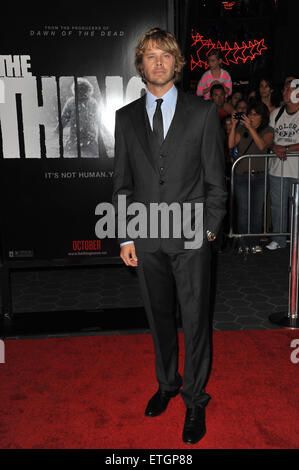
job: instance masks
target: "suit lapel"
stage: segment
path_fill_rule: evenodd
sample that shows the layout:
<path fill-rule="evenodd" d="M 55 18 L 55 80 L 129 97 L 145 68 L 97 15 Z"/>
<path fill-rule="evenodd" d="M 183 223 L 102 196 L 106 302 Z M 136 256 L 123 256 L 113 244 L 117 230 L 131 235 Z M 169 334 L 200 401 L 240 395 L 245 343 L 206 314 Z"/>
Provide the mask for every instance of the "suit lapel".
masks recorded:
<path fill-rule="evenodd" d="M 146 99 L 145 94 L 141 99 L 136 102 L 136 106 L 131 110 L 131 119 L 133 123 L 133 126 L 139 141 L 150 163 L 155 171 L 157 171 L 156 165 L 152 154 L 151 147 L 148 137 L 147 125 L 146 118 L 147 120 L 146 107 Z"/>

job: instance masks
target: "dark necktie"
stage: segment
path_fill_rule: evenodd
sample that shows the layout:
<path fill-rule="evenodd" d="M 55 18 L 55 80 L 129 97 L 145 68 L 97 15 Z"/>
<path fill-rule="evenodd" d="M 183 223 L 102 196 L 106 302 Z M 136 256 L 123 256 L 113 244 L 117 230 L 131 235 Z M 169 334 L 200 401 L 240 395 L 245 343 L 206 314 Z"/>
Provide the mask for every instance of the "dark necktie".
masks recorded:
<path fill-rule="evenodd" d="M 153 132 L 156 137 L 159 146 L 161 146 L 164 140 L 163 120 L 162 115 L 161 107 L 163 100 L 164 99 L 158 99 L 156 100 L 157 104 L 156 109 L 153 118 Z"/>

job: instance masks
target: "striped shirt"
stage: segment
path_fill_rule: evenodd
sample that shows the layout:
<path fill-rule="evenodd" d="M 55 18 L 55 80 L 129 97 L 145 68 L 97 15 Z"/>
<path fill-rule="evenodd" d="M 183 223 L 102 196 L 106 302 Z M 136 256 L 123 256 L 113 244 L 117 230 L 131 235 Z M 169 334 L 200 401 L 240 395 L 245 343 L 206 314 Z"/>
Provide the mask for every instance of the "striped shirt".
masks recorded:
<path fill-rule="evenodd" d="M 210 88 L 210 84 L 214 81 L 218 81 L 222 84 L 229 89 L 229 92 L 225 94 L 226 99 L 232 92 L 232 81 L 229 73 L 225 70 L 221 68 L 220 71 L 221 71 L 220 76 L 219 78 L 214 78 L 212 74 L 210 69 L 205 72 L 202 76 L 198 84 L 196 94 L 199 96 L 203 96 L 205 100 L 210 99 L 210 91 L 206 92 L 208 93 L 203 93 L 204 88 Z"/>

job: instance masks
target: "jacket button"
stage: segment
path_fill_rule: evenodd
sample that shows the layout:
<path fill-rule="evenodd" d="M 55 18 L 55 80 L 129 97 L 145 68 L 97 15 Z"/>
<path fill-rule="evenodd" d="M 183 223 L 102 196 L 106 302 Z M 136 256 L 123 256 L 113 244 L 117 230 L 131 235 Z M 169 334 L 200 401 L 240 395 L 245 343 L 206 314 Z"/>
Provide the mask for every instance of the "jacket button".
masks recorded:
<path fill-rule="evenodd" d="M 164 169 L 164 167 L 160 167 L 160 171 L 163 171 Z"/>
<path fill-rule="evenodd" d="M 160 185 L 162 185 L 166 182 L 163 180 L 161 180 L 159 181 Z"/>

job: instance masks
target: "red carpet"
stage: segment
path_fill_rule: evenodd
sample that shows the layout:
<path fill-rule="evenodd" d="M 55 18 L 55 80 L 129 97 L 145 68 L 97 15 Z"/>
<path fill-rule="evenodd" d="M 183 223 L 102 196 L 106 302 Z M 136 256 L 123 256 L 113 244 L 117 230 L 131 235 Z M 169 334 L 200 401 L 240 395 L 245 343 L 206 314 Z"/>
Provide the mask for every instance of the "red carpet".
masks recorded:
<path fill-rule="evenodd" d="M 299 363 L 295 364 L 290 361 L 292 339 L 299 337 L 299 332 L 286 330 L 214 332 L 214 358 L 211 376 L 206 390 L 212 397 L 207 409 L 207 434 L 196 446 L 188 446 L 182 443 L 181 436 L 185 412 L 184 405 L 180 395 L 173 399 L 165 413 L 158 418 L 146 418 L 143 413 L 148 400 L 156 389 L 151 335 L 98 336 L 5 341 L 6 363 L 0 365 L 1 408 L 0 417 L 0 449 L 23 449 L 188 449 L 195 448 L 212 449 L 294 449 L 299 447 L 299 410 L 298 406 L 299 386 Z M 181 347 L 180 370 L 183 364 L 183 339 L 180 334 Z"/>

